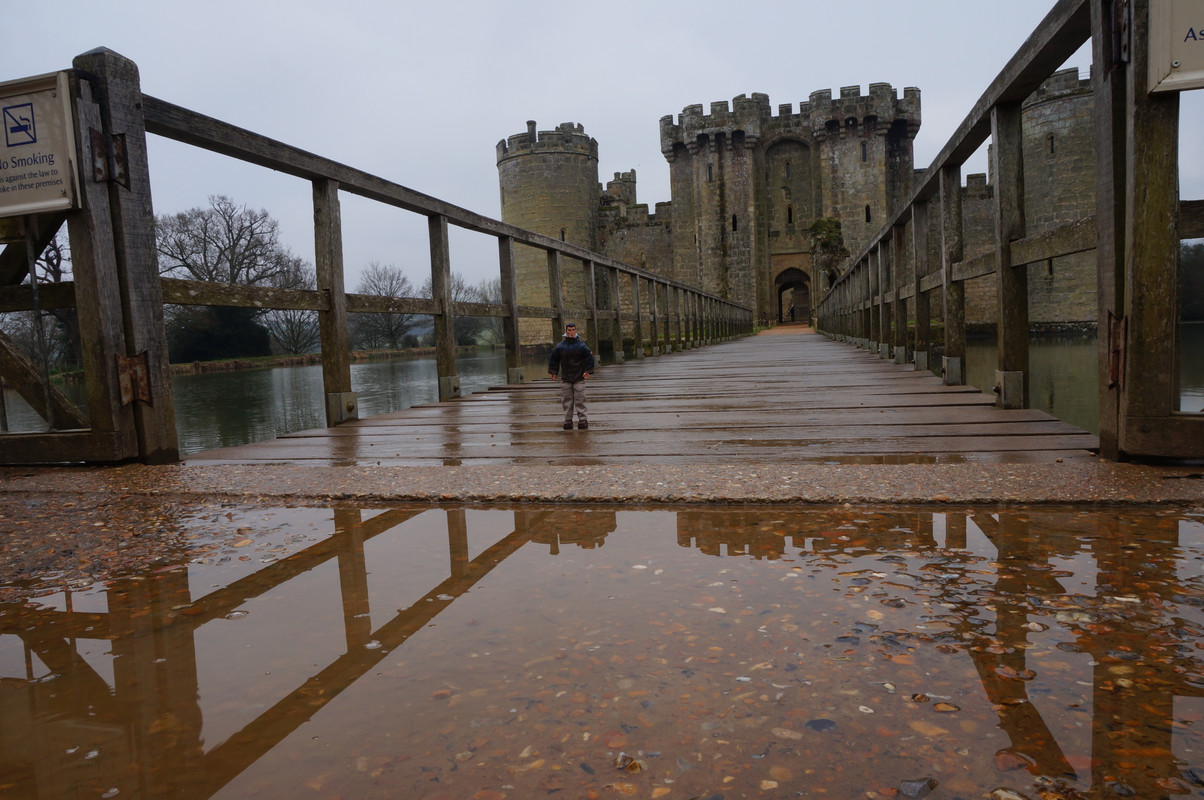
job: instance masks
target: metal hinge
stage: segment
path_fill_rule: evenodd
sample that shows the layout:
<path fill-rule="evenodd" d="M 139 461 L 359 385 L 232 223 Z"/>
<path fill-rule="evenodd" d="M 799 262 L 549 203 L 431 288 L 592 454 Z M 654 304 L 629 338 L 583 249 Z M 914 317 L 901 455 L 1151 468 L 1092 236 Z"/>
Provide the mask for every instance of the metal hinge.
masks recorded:
<path fill-rule="evenodd" d="M 119 388 L 122 406 L 128 406 L 136 400 L 149 405 L 153 405 L 149 380 L 148 355 L 147 350 L 133 356 L 116 355 Z"/>
<path fill-rule="evenodd" d="M 1129 62 L 1131 57 L 1131 37 L 1132 17 L 1130 0 L 1116 0 L 1112 6 L 1113 14 L 1112 26 L 1113 38 L 1113 64 L 1117 65 Z"/>
<path fill-rule="evenodd" d="M 95 129 L 90 129 L 91 156 L 94 182 L 116 182 L 128 189 L 130 185 L 127 153 L 124 133 L 107 136 L 102 132 Z"/>
<path fill-rule="evenodd" d="M 1109 352 L 1108 361 L 1107 388 L 1119 388 L 1123 379 L 1125 346 L 1126 338 L 1126 319 L 1116 315 L 1109 309 L 1107 331 Z"/>

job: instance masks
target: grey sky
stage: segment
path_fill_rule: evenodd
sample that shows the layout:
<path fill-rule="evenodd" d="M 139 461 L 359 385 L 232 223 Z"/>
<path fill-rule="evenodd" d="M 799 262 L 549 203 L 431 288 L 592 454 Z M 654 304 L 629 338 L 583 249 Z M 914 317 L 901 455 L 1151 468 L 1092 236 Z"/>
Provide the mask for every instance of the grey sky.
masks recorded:
<path fill-rule="evenodd" d="M 773 105 L 804 102 L 813 91 L 880 82 L 922 90 L 922 126 L 915 146 L 917 167 L 926 167 L 976 100 L 1054 4 L 1052 0 L 944 0 L 835 2 L 755 0 L 744 4 L 642 0 L 572 3 L 539 0 L 424 2 L 402 0 L 178 3 L 171 0 L 115 0 L 101 7 L 78 0 L 61 0 L 21 19 L 6 41 L 0 81 L 69 68 L 75 55 L 104 45 L 138 63 L 144 92 L 367 171 L 488 216 L 500 216 L 494 144 L 536 120 L 541 131 L 566 121 L 578 122 L 599 142 L 601 182 L 619 171 L 638 170 L 638 199 L 650 205 L 669 199 L 667 164 L 659 152 L 658 119 L 691 106 L 764 91 Z M 152 137 L 150 154 L 155 211 L 163 214 L 206 204 L 208 195 L 221 193 L 276 216 L 290 248 L 313 261 L 311 190 L 305 182 Z M 349 289 L 369 261 L 400 265 L 419 286 L 428 273 L 425 219 L 344 195 L 344 249 Z M 474 283 L 497 274 L 493 240 L 453 231 L 453 267 Z M 1184 198 L 1204 197 L 1204 164 L 1198 137 L 1187 137 L 1182 156 Z M 1184 94 L 1184 106 L 1199 120 L 1204 91 Z M 1080 51 L 1068 64 L 1087 74 L 1089 51 Z M 982 153 L 964 171 L 986 171 Z"/>

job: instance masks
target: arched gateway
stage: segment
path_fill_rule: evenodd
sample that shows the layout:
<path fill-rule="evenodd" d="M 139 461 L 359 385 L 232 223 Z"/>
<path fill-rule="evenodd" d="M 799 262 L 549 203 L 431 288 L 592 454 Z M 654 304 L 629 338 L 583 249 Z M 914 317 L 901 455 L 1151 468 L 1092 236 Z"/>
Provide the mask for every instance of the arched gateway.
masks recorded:
<path fill-rule="evenodd" d="M 789 268 L 780 273 L 775 280 L 775 295 L 777 299 L 776 317 L 778 322 L 804 322 L 809 320 L 811 312 L 811 281 L 806 272 L 796 268 Z"/>

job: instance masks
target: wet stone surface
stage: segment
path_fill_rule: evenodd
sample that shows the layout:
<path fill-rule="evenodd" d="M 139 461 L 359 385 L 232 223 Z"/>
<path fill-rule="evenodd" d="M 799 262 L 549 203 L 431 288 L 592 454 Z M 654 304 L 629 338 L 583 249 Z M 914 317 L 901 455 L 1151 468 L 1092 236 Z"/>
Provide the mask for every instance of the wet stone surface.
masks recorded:
<path fill-rule="evenodd" d="M 8 495 L 0 501 L 0 789 L 2 797 L 453 798 L 990 798 L 994 800 L 1197 796 L 1204 792 L 1204 515 L 1172 509 L 826 507 L 624 510 L 579 507 L 435 509 L 423 506 L 279 506 L 210 501 L 155 502 L 141 497 L 75 498 L 71 507 Z"/>

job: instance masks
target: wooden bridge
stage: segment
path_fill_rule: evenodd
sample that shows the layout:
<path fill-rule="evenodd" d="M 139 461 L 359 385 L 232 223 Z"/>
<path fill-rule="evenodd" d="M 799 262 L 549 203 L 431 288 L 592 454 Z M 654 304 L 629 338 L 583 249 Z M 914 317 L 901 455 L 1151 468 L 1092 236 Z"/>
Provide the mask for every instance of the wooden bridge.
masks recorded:
<path fill-rule="evenodd" d="M 500 387 L 475 395 L 321 429 L 288 434 L 270 442 L 216 450 L 189 456 L 188 463 L 282 463 L 324 465 L 637 464 L 694 465 L 733 463 L 897 463 L 1027 462 L 1090 459 L 1099 438 L 1037 410 L 996 408 L 994 397 L 967 386 L 946 386 L 938 377 L 836 343 L 802 326 L 783 326 L 770 332 L 704 348 L 602 368 L 588 384 L 589 430 L 562 430 L 558 382 L 546 381 Z"/>
<path fill-rule="evenodd" d="M 423 417 L 475 419 L 464 438 L 408 448 L 406 459 L 451 462 L 506 451 L 511 459 L 699 458 L 980 458 L 1030 449 L 1024 437 L 1046 435 L 1056 428 L 1032 414 L 992 415 L 989 406 L 1020 412 L 1028 405 L 1028 266 L 1068 254 L 1095 251 L 1098 277 L 1100 454 L 1113 460 L 1204 457 L 1204 414 L 1182 413 L 1178 406 L 1179 240 L 1204 236 L 1204 202 L 1178 198 L 1178 94 L 1150 91 L 1151 41 L 1163 19 L 1152 0 L 1060 0 L 970 110 L 961 126 L 863 252 L 853 254 L 816 310 L 815 326 L 844 345 L 808 339 L 798 352 L 773 352 L 759 339 L 726 345 L 711 367 L 694 350 L 752 332 L 753 312 L 726 297 L 482 216 L 384 179 L 141 93 L 137 65 L 106 49 L 83 54 L 57 77 L 14 82 L 31 97 L 69 98 L 70 166 L 78 181 L 56 202 L 0 211 L 0 311 L 75 309 L 88 399 L 86 412 L 72 405 L 36 364 L 0 335 L 0 376 L 47 420 L 45 433 L 6 433 L 0 404 L 0 463 L 176 462 L 178 450 L 164 323 L 164 303 L 310 311 L 320 322 L 327 425 L 351 425 L 324 435 L 290 437 L 296 458 L 368 459 L 369 430 L 404 419 L 417 431 Z M 593 391 L 598 422 L 589 451 L 574 452 L 578 438 L 551 439 L 535 412 L 552 387 L 513 387 L 436 412 L 421 409 L 377 422 L 360 421 L 350 375 L 347 315 L 354 312 L 422 314 L 433 319 L 441 401 L 459 397 L 453 320 L 460 315 L 502 319 L 510 381 L 520 380 L 519 320 L 545 325 L 551 341 L 567 318 L 581 322 L 588 340 L 634 362 L 600 376 Z M 316 290 L 285 290 L 166 279 L 157 271 L 146 135 L 162 136 L 302 179 L 313 193 Z M 1024 176 L 1040 166 L 1023 164 L 1019 109 L 1026 98 L 1088 40 L 1092 45 L 1097 187 L 1095 215 L 1039 235 L 1025 236 Z M 349 294 L 344 285 L 340 196 L 346 192 L 428 218 L 431 298 L 372 297 Z M 965 282 L 992 274 L 998 285 L 996 396 L 964 389 Z M 498 304 L 453 302 L 449 225 L 496 239 L 502 301 Z M 961 166 L 989 137 L 992 149 L 994 240 L 988 253 L 965 254 L 960 197 Z M 64 224 L 70 233 L 74 280 L 48 285 L 27 282 L 35 258 Z M 515 277 L 515 248 L 545 253 L 548 275 L 544 299 L 520 306 Z M 1031 452 L 1080 451 L 1094 441 L 1064 427 Z M 672 435 L 678 425 L 715 433 L 689 442 Z M 941 347 L 941 379 L 926 372 Z M 647 437 L 655 422 L 666 426 L 663 437 Z M 866 368 L 856 378 L 840 360 Z"/>

